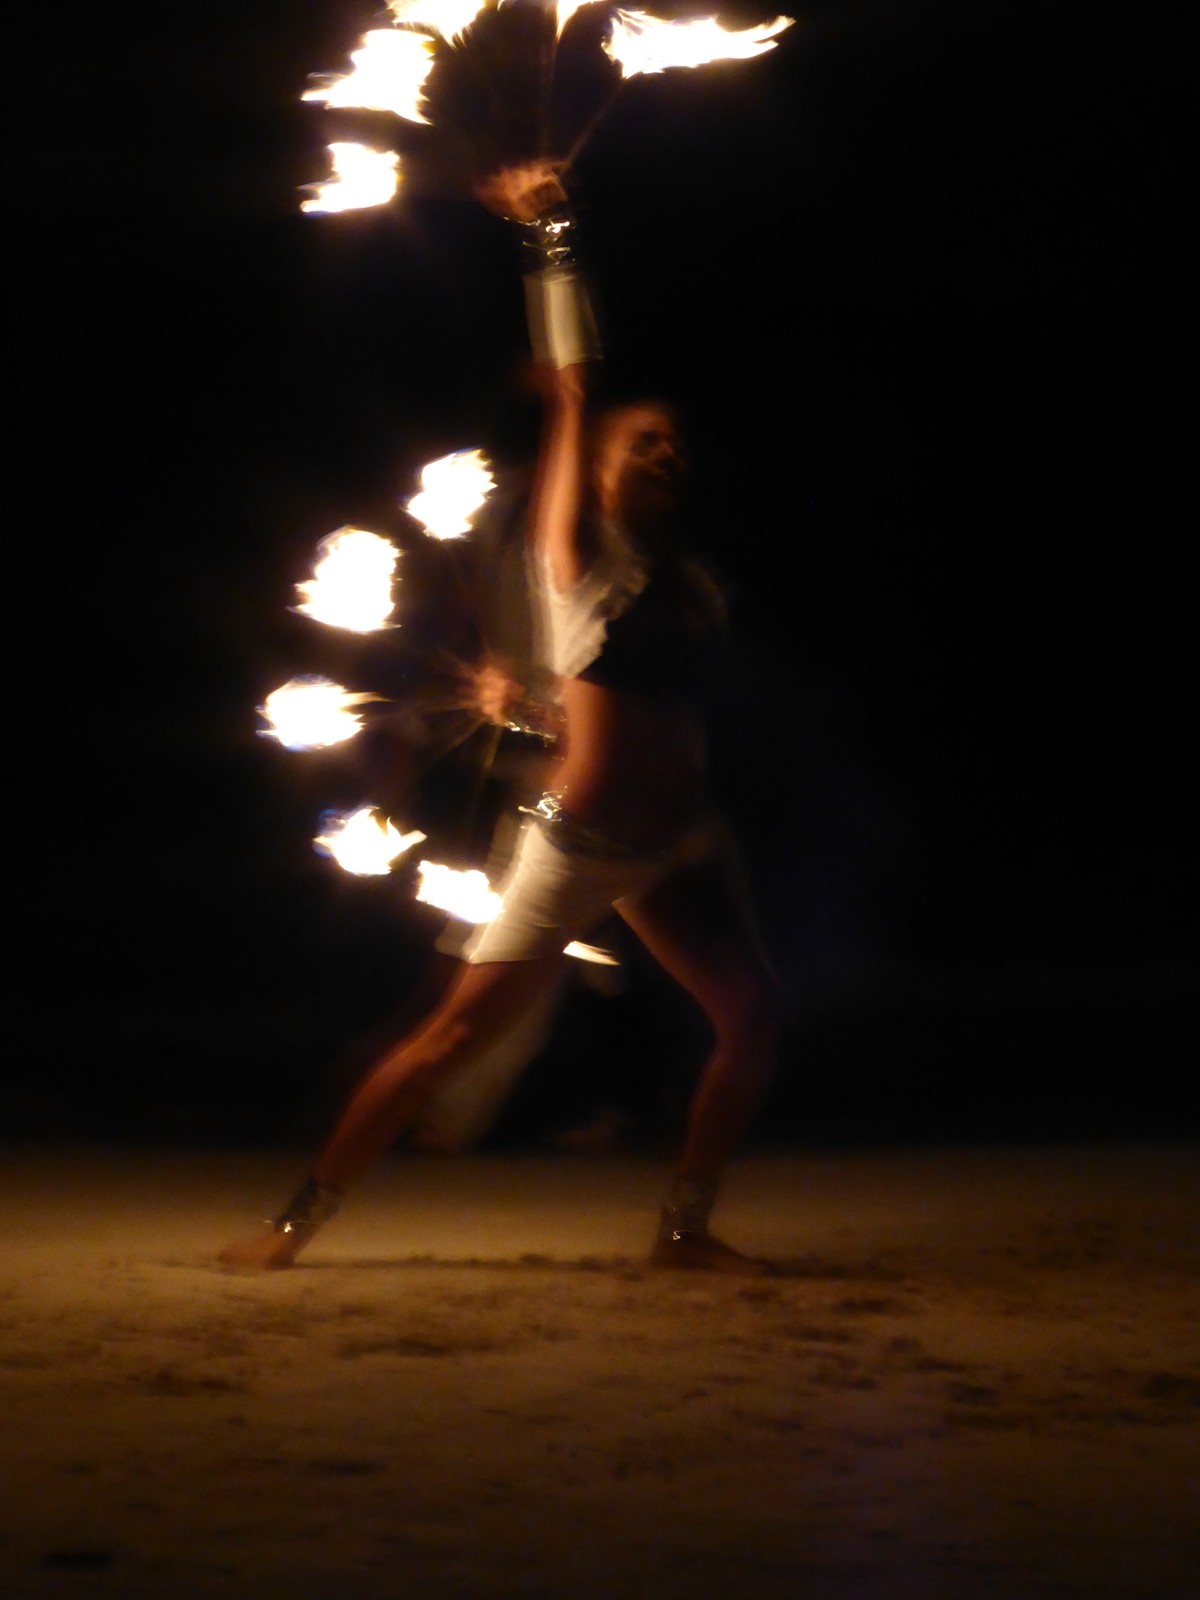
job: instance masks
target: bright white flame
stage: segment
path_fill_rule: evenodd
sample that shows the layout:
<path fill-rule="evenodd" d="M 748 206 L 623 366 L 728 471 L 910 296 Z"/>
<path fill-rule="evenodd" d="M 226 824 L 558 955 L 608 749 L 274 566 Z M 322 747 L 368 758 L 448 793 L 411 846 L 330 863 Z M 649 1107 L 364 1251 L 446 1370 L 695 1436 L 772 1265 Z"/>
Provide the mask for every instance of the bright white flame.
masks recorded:
<path fill-rule="evenodd" d="M 567 25 L 576 12 L 588 4 L 595 3 L 595 0 L 557 0 L 557 37 L 561 37 Z"/>
<path fill-rule="evenodd" d="M 445 911 L 458 920 L 478 925 L 490 922 L 502 908 L 502 897 L 492 889 L 485 874 L 476 869 L 462 870 L 422 860 L 418 865 L 420 880 L 416 895 L 418 901 Z M 580 960 L 617 967 L 620 963 L 609 953 L 598 947 L 572 940 L 563 950 L 566 955 Z"/>
<path fill-rule="evenodd" d="M 321 542 L 313 578 L 295 585 L 302 599 L 295 609 L 323 623 L 364 634 L 387 626 L 393 607 L 392 583 L 398 552 L 388 540 L 369 531 L 347 526 L 334 532 Z"/>
<path fill-rule="evenodd" d="M 291 750 L 301 750 L 326 748 L 352 738 L 361 728 L 361 718 L 350 708 L 379 697 L 369 693 L 353 693 L 320 676 L 292 679 L 269 694 L 259 712 L 271 725 L 261 731 L 265 737 L 272 737 Z"/>
<path fill-rule="evenodd" d="M 314 840 L 315 847 L 331 856 L 345 870 L 357 875 L 387 875 L 395 858 L 423 840 L 427 835 L 415 830 L 403 835 L 388 820 L 377 815 L 371 805 L 363 805 L 350 813 L 329 813 L 322 820 L 326 831 Z"/>
<path fill-rule="evenodd" d="M 495 487 L 495 481 L 488 463 L 480 451 L 463 450 L 427 464 L 421 471 L 420 480 L 423 489 L 406 503 L 406 510 L 434 537 L 442 540 L 459 537 L 470 531 L 471 519 Z"/>
<path fill-rule="evenodd" d="M 577 941 L 572 941 L 564 948 L 564 955 L 596 964 L 601 964 L 611 966 L 620 966 L 619 960 L 607 951 L 599 947 Z"/>
<path fill-rule="evenodd" d="M 409 26 L 425 28 L 437 33 L 450 44 L 458 39 L 487 5 L 490 0 L 388 0 L 388 8 L 392 13 L 398 26 Z"/>
<path fill-rule="evenodd" d="M 424 123 L 428 120 L 419 109 L 426 79 L 433 64 L 435 44 L 427 35 L 395 28 L 372 30 L 365 35 L 359 48 L 349 54 L 353 69 L 342 75 L 327 75 L 325 82 L 303 94 L 302 100 L 324 102 L 327 106 L 386 111 L 415 122 Z"/>
<path fill-rule="evenodd" d="M 336 142 L 328 146 L 334 175 L 331 179 L 304 186 L 313 191 L 312 198 L 301 202 L 301 211 L 308 213 L 334 213 L 386 204 L 395 195 L 399 182 L 399 155 L 390 151 L 378 151 L 353 142 Z"/>
<path fill-rule="evenodd" d="M 640 11 L 616 10 L 611 37 L 603 47 L 626 79 L 639 73 L 656 73 L 670 67 L 694 67 L 725 59 L 748 59 L 774 48 L 773 39 L 792 24 L 792 19 L 781 16 L 769 23 L 738 30 L 725 28 L 715 17 L 670 22 Z"/>
<path fill-rule="evenodd" d="M 448 912 L 457 919 L 474 924 L 489 922 L 501 908 L 501 896 L 491 889 L 485 874 L 478 870 L 461 870 L 422 860 L 418 865 L 420 881 L 416 894 L 417 900 Z"/>

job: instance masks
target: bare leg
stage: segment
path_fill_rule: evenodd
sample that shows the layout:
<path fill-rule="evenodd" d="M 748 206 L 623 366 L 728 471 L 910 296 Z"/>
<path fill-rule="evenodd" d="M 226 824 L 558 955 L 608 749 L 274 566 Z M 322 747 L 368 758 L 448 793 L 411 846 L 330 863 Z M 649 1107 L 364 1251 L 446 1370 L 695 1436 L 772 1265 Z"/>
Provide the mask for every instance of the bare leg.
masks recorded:
<path fill-rule="evenodd" d="M 695 1248 L 673 1252 L 681 1264 L 720 1267 L 742 1259 L 718 1244 L 707 1234 L 707 1211 L 728 1161 L 743 1140 L 773 1078 L 781 1012 L 776 982 L 768 967 L 728 865 L 717 857 L 683 867 L 637 902 L 619 904 L 618 910 L 654 957 L 700 1004 L 714 1029 L 714 1042 L 691 1105 L 686 1138 L 678 1169 L 676 1192 L 686 1194 L 693 1215 L 684 1218 L 684 1232 L 694 1235 Z"/>
<path fill-rule="evenodd" d="M 386 1152 L 415 1117 L 440 1083 L 505 1028 L 539 990 L 555 983 L 563 958 L 557 955 L 529 961 L 464 965 L 445 998 L 426 1022 L 382 1057 L 358 1087 L 317 1159 L 311 1178 L 324 1194 L 339 1195 Z M 229 1265 L 262 1268 L 288 1266 L 312 1235 L 302 1229 L 283 1231 L 275 1228 L 248 1241 L 232 1245 L 221 1252 L 221 1259 Z"/>
<path fill-rule="evenodd" d="M 320 1184 L 343 1191 L 380 1158 L 415 1118 L 428 1098 L 476 1049 L 493 1042 L 537 993 L 552 985 L 561 969 L 561 956 L 528 961 L 464 965 L 445 1000 L 426 1023 L 382 1058 L 356 1091 L 317 1160 L 313 1174 Z"/>

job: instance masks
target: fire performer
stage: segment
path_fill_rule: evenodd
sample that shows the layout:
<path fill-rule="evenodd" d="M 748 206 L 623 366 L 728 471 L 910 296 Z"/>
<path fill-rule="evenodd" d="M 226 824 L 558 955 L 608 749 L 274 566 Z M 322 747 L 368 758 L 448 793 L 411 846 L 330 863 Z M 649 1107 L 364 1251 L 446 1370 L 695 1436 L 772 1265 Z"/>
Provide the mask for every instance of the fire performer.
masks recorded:
<path fill-rule="evenodd" d="M 495 210 L 535 229 L 551 264 L 527 282 L 535 349 L 547 344 L 544 431 L 530 525 L 531 559 L 539 575 L 554 668 L 561 678 L 566 731 L 549 785 L 524 827 L 498 915 L 472 935 L 450 991 L 425 1023 L 383 1056 L 356 1090 L 305 1183 L 266 1233 L 222 1252 L 225 1263 L 254 1269 L 288 1266 L 336 1211 L 347 1189 L 416 1121 L 431 1094 L 558 978 L 565 948 L 615 909 L 656 959 L 700 1003 L 715 1037 L 691 1104 L 684 1146 L 649 1257 L 654 1266 L 745 1272 L 758 1265 L 710 1233 L 709 1218 L 725 1168 L 752 1122 L 773 1073 L 780 1005 L 739 891 L 725 826 L 705 802 L 704 682 L 723 621 L 714 589 L 670 542 L 683 470 L 681 441 L 671 412 L 656 402 L 622 407 L 588 423 L 585 401 L 587 299 L 552 211 L 566 199 L 553 168 L 533 166 L 500 174 L 485 196 Z"/>

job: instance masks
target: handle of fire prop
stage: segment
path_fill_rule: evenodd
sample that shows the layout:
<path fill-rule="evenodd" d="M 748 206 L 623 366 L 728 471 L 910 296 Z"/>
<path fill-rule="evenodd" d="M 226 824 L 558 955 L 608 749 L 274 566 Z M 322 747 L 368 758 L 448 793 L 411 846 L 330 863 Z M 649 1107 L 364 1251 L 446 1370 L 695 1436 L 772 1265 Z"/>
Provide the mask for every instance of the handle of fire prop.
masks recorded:
<path fill-rule="evenodd" d="M 577 270 L 569 266 L 551 266 L 524 278 L 527 316 L 534 359 L 540 363 L 548 361 L 559 369 L 578 363 L 597 359 L 602 352 L 596 321 L 584 280 Z"/>
<path fill-rule="evenodd" d="M 558 369 L 600 357 L 601 346 L 596 322 L 584 278 L 578 267 L 575 251 L 576 222 L 569 208 L 562 206 L 522 226 L 523 243 L 533 269 L 525 277 L 526 308 L 533 353 L 538 362 L 550 361 Z"/>

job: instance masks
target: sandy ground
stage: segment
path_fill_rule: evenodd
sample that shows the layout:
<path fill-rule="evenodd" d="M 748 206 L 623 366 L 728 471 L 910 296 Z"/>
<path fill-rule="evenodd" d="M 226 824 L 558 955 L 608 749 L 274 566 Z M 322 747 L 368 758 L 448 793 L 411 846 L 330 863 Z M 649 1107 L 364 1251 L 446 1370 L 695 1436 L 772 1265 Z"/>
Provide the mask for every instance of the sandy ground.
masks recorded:
<path fill-rule="evenodd" d="M 1200 1151 L 1192 1146 L 750 1156 L 733 1174 L 719 1220 L 728 1238 L 775 1261 L 776 1273 L 754 1281 L 651 1275 L 639 1263 L 663 1175 L 646 1160 L 513 1156 L 389 1161 L 292 1272 L 259 1279 L 217 1270 L 210 1251 L 282 1201 L 299 1173 L 289 1156 L 24 1150 L 4 1162 L 0 1334 L 3 1428 L 0 1591 L 2 1596 L 256 1596 L 308 1600 L 410 1595 L 487 1600 L 750 1597 L 772 1600 L 969 1600 L 973 1597 L 1179 1600 L 1200 1595 Z"/>

